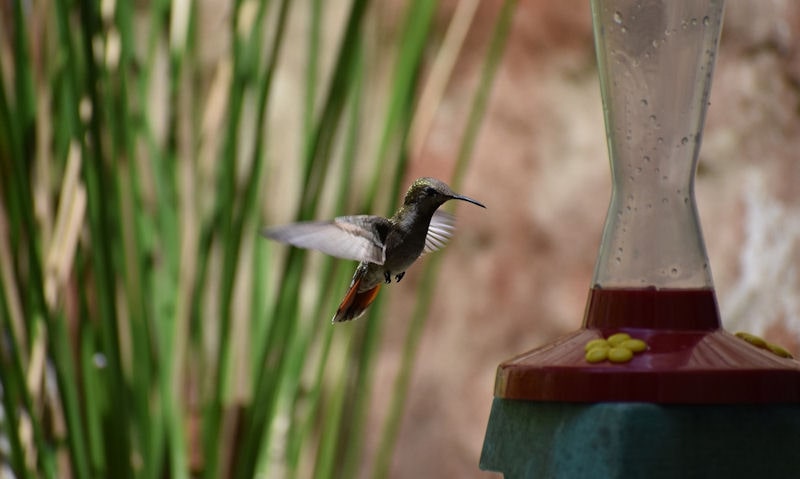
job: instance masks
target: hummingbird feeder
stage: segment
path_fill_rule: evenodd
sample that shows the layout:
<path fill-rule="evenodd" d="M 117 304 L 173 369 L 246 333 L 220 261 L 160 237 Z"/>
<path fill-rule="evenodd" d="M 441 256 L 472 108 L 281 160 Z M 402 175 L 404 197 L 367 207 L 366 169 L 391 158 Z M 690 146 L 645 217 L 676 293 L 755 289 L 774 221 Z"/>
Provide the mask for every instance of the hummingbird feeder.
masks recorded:
<path fill-rule="evenodd" d="M 735 335 L 723 330 L 695 202 L 694 180 L 724 9 L 724 0 L 591 0 L 593 26 L 613 186 L 612 195 L 582 328 L 546 345 L 506 361 L 498 366 L 493 405 L 481 459 L 481 468 L 503 472 L 508 477 L 789 477 L 800 474 L 800 457 L 795 450 L 800 441 L 800 364 L 781 348 L 748 334 Z"/>

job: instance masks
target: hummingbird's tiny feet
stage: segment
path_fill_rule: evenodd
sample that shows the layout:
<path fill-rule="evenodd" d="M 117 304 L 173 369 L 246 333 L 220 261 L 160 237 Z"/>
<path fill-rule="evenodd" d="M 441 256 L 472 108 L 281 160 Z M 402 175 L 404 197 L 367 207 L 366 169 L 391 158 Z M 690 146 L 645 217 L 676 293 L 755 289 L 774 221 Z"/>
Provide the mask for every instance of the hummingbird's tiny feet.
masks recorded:
<path fill-rule="evenodd" d="M 385 271 L 384 274 L 384 276 L 386 284 L 390 284 L 391 282 L 391 272 L 387 271 Z"/>
<path fill-rule="evenodd" d="M 405 274 L 405 271 L 403 271 L 395 276 L 395 281 L 399 283 L 403 278 Z"/>

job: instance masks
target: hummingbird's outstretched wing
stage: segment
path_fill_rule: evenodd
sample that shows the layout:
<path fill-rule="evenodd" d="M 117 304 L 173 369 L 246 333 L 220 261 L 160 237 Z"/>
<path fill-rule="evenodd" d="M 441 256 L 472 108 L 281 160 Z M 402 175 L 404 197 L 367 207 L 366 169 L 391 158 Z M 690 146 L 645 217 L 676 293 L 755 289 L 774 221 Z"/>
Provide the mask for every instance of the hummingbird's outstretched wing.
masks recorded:
<path fill-rule="evenodd" d="M 455 230 L 455 217 L 451 214 L 440 210 L 436 210 L 433 215 L 427 232 L 423 254 L 439 250 L 443 247 L 452 236 Z"/>
<path fill-rule="evenodd" d="M 280 242 L 287 243 L 297 247 L 312 249 L 340 258 L 382 264 L 385 260 L 385 247 L 383 241 L 390 226 L 389 220 L 378 216 L 362 215 L 337 217 L 332 221 L 304 222 L 269 228 L 262 230 L 264 236 Z"/>

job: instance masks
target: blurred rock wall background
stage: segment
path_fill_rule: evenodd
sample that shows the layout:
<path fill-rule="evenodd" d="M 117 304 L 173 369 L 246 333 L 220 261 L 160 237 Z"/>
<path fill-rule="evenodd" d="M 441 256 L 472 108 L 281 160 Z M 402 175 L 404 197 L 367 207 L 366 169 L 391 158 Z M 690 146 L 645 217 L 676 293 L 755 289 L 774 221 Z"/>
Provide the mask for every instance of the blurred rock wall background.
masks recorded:
<path fill-rule="evenodd" d="M 458 236 L 448 248 L 432 314 L 423 337 L 391 476 L 398 478 L 439 477 L 493 477 L 476 469 L 491 404 L 495 369 L 499 362 L 579 327 L 610 195 L 610 179 L 592 37 L 589 2 L 554 2 L 539 0 L 520 2 L 476 150 L 462 192 L 486 202 L 487 211 L 460 207 Z M 800 3 L 789 0 L 728 0 L 696 185 L 697 200 L 725 327 L 760 334 L 800 354 L 800 59 Z M 414 159 L 409 178 L 425 175 L 448 177 L 468 104 L 465 91 L 477 79 L 476 67 L 500 2 L 482 2 L 441 110 L 421 155 Z M 387 336 L 380 364 L 386 384 L 376 383 L 376 402 L 383 403 L 400 354 L 399 349 L 416 277 L 412 267 L 402 288 L 391 288 Z M 450 18 L 455 0 L 444 3 L 441 18 Z"/>

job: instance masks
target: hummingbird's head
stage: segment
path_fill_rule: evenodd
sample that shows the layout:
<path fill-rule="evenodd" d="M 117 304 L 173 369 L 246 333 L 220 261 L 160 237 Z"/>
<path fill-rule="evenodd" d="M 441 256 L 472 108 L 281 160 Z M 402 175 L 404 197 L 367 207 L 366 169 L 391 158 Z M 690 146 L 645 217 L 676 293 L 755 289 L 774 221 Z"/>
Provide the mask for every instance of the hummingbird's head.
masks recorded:
<path fill-rule="evenodd" d="M 429 177 L 424 177 L 416 180 L 410 187 L 406 194 L 404 201 L 404 205 L 431 206 L 434 210 L 447 201 L 452 199 L 466 201 L 484 208 L 486 207 L 476 200 L 456 193 L 445 183 L 437 179 Z"/>

